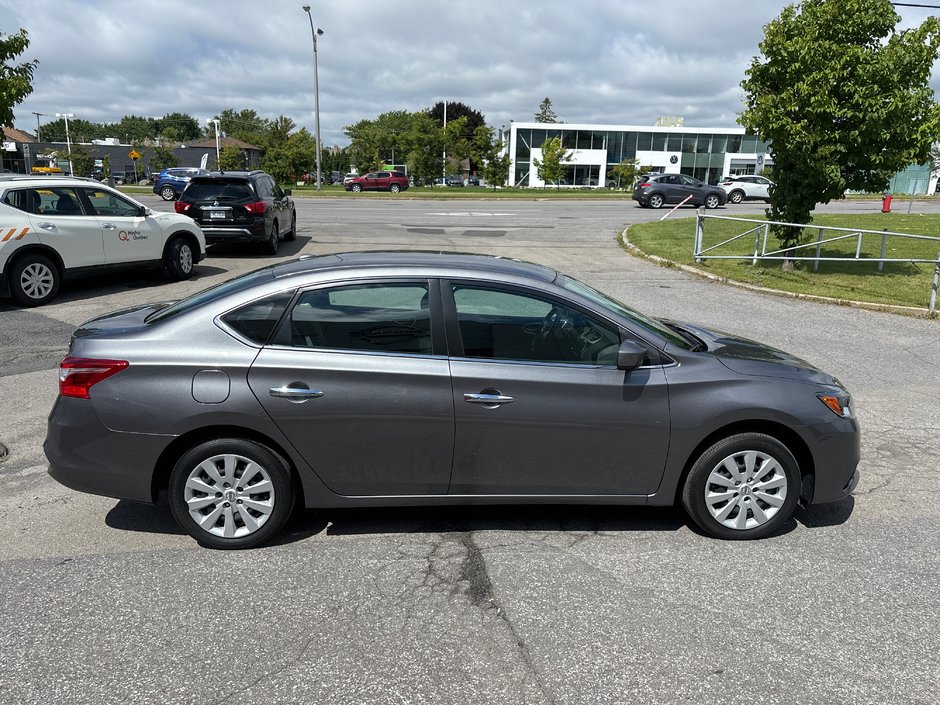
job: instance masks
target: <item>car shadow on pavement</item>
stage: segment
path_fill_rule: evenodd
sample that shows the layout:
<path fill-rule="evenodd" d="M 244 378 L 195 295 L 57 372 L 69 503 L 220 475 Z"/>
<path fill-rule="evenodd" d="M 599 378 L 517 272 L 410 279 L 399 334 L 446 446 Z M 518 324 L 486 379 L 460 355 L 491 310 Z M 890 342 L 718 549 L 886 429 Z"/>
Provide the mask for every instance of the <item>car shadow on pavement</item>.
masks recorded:
<path fill-rule="evenodd" d="M 447 506 L 306 510 L 294 518 L 295 526 L 302 527 L 318 523 L 323 526 L 328 535 L 351 535 L 397 533 L 443 533 L 477 531 L 576 532 L 626 532 L 641 531 L 676 532 L 686 525 L 685 514 L 674 508 L 550 505 L 501 505 L 497 506 Z"/>
<path fill-rule="evenodd" d="M 208 262 L 214 257 L 238 257 L 242 259 L 258 260 L 263 262 L 277 258 L 298 256 L 313 238 L 309 236 L 298 234 L 294 241 L 281 241 L 276 255 L 272 255 L 266 252 L 257 243 L 233 243 L 219 242 L 207 246 Z"/>
<path fill-rule="evenodd" d="M 798 507 L 793 516 L 800 524 L 808 528 L 819 528 L 837 526 L 848 521 L 854 509 L 855 501 L 854 497 L 850 496 L 840 501 L 806 507 Z"/>
<path fill-rule="evenodd" d="M 171 513 L 169 505 L 164 498 L 156 504 L 152 505 L 126 500 L 120 500 L 108 513 L 105 518 L 105 523 L 108 527 L 124 531 L 180 535 L 184 534 L 175 521 Z"/>

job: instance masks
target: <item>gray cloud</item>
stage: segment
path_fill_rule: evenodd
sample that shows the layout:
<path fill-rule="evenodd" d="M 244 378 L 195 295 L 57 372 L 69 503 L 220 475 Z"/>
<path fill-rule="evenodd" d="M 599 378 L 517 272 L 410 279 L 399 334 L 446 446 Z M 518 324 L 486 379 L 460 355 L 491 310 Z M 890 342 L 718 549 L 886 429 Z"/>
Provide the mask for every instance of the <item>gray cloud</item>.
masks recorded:
<path fill-rule="evenodd" d="M 741 104 L 740 82 L 768 23 L 787 3 L 782 0 L 688 0 L 509 3 L 481 0 L 470 2 L 359 0 L 352 2 L 331 1 L 313 5 L 314 20 L 326 31 L 318 45 L 321 127 L 325 144 L 344 143 L 343 127 L 390 110 L 419 110 L 443 99 L 462 102 L 483 112 L 491 126 L 531 120 L 543 97 L 549 96 L 559 117 L 566 122 L 650 124 L 660 115 L 683 115 L 690 126 L 733 126 Z M 31 46 L 25 58 L 40 60 L 32 95 L 16 109 L 18 127 L 35 129 L 31 113 L 69 112 L 93 122 L 113 122 L 128 113 L 156 117 L 180 110 L 203 120 L 226 108 L 251 108 L 269 119 L 284 114 L 313 131 L 313 81 L 311 31 L 301 1 L 273 0 L 266 3 L 178 0 L 119 2 L 115 0 L 0 0 L 5 33 L 24 27 L 30 32 Z M 905 27 L 923 21 L 927 11 L 900 8 Z"/>

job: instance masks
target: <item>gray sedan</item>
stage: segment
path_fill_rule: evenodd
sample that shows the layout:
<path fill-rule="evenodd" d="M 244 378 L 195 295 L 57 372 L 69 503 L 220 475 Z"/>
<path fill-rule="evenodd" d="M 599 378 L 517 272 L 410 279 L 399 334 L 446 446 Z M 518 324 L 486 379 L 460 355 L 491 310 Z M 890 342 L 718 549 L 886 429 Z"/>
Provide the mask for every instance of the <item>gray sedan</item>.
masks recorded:
<path fill-rule="evenodd" d="M 849 395 L 836 379 L 779 350 L 689 324 L 651 319 L 572 278 L 543 266 L 487 256 L 391 252 L 309 256 L 249 273 L 178 302 L 129 309 L 87 322 L 76 331 L 60 370 L 60 393 L 50 416 L 45 449 L 53 478 L 79 491 L 153 503 L 164 489 L 179 525 L 206 547 L 245 548 L 264 543 L 281 529 L 295 503 L 311 507 L 508 503 L 681 504 L 698 528 L 724 539 L 756 539 L 781 530 L 798 504 L 835 501 L 848 495 L 858 482 L 859 434 Z"/>

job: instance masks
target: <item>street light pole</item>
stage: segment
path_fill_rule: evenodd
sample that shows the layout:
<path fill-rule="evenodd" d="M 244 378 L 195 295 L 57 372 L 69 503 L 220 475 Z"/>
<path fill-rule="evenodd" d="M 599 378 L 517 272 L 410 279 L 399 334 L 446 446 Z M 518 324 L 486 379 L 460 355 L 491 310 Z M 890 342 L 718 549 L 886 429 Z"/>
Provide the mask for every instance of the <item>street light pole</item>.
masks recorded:
<path fill-rule="evenodd" d="M 207 125 L 214 124 L 215 130 L 215 141 L 217 157 L 217 161 L 216 166 L 217 170 L 221 171 L 220 164 L 220 141 L 219 132 L 220 120 L 211 118 L 206 120 Z"/>
<path fill-rule="evenodd" d="M 56 117 L 60 117 L 64 118 L 67 141 L 67 147 L 69 158 L 69 166 L 70 176 L 74 176 L 73 166 L 72 162 L 71 153 L 70 137 L 69 133 L 68 120 L 70 118 L 74 118 L 74 114 L 64 114 L 56 113 Z"/>
<path fill-rule="evenodd" d="M 316 152 L 316 190 L 321 192 L 321 157 L 320 130 L 318 88 L 317 42 L 317 37 L 323 35 L 323 30 L 314 26 L 310 12 L 310 5 L 303 5 L 303 9 L 307 15 L 310 24 L 313 47 L 315 102 L 315 130 Z"/>

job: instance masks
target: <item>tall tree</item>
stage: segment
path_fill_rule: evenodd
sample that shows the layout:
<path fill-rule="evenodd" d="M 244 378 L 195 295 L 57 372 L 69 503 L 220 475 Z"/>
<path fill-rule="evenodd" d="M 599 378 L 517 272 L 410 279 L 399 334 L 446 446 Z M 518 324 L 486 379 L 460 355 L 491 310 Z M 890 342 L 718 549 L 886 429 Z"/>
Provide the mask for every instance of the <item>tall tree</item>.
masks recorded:
<path fill-rule="evenodd" d="M 201 126 L 196 118 L 186 113 L 174 112 L 165 115 L 157 121 L 157 133 L 162 136 L 173 141 L 188 142 L 199 140 L 203 134 Z"/>
<path fill-rule="evenodd" d="M 304 173 L 314 168 L 316 157 L 316 143 L 313 135 L 304 128 L 292 134 L 284 141 L 276 144 L 270 143 L 262 159 L 261 166 L 280 183 L 290 183 L 297 180 Z"/>
<path fill-rule="evenodd" d="M 765 27 L 765 35 L 741 85 L 747 96 L 739 122 L 771 143 L 775 179 L 769 212 L 770 220 L 806 224 L 815 205 L 842 197 L 846 190 L 881 191 L 893 174 L 911 163 L 927 161 L 940 116 L 928 83 L 940 42 L 940 19 L 932 17 L 915 29 L 899 31 L 895 28 L 900 19 L 889 0 L 805 0 L 798 5 L 791 5 Z M 785 248 L 799 242 L 799 230 L 781 227 L 773 229 Z"/>
<path fill-rule="evenodd" d="M 381 151 L 384 139 L 384 135 L 375 120 L 362 120 L 355 124 L 344 128 L 344 132 L 351 140 L 350 146 L 352 162 L 361 174 L 379 169 L 384 161 L 381 155 Z"/>
<path fill-rule="evenodd" d="M 560 137 L 553 137 L 544 141 L 542 145 L 542 159 L 532 159 L 537 169 L 538 178 L 547 183 L 554 183 L 558 190 L 559 184 L 566 171 L 566 163 L 571 160 L 572 155 L 562 144 Z"/>
<path fill-rule="evenodd" d="M 427 181 L 441 175 L 442 171 L 442 156 L 444 148 L 443 131 L 440 124 L 428 112 L 422 111 L 412 115 L 411 124 L 408 139 L 406 162 L 409 174 L 418 179 Z"/>
<path fill-rule="evenodd" d="M 497 186 L 502 186 L 507 180 L 510 161 L 508 153 L 500 154 L 502 150 L 502 145 L 499 140 L 495 139 L 495 130 L 487 126 L 480 126 L 476 131 L 471 146 L 473 160 L 483 165 L 482 174 L 485 181 L 495 190 Z"/>
<path fill-rule="evenodd" d="M 555 123 L 559 122 L 552 106 L 552 102 L 549 97 L 545 97 L 541 103 L 538 112 L 534 114 L 535 122 L 544 123 Z"/>
<path fill-rule="evenodd" d="M 254 109 L 245 109 L 238 111 L 227 107 L 217 117 L 220 121 L 220 130 L 227 135 L 259 147 L 263 146 L 270 127 L 270 121 L 259 116 Z M 206 133 L 207 137 L 214 137 L 214 126 L 209 126 Z"/>
<path fill-rule="evenodd" d="M 632 187 L 637 178 L 642 173 L 639 160 L 626 158 L 611 169 L 613 175 L 617 177 L 619 187 L 628 189 Z"/>
<path fill-rule="evenodd" d="M 457 153 L 466 152 L 468 143 L 474 138 L 475 132 L 478 128 L 485 125 L 485 118 L 483 113 L 457 101 L 446 101 L 446 117 L 449 143 L 447 147 L 448 154 L 464 160 L 468 155 L 457 157 Z M 445 101 L 440 101 L 428 109 L 428 113 L 439 125 L 444 126 L 445 108 Z M 465 118 L 462 128 L 458 131 L 451 125 L 460 118 Z M 471 171 L 475 170 L 480 166 L 471 157 L 470 166 Z"/>
<path fill-rule="evenodd" d="M 37 60 L 20 63 L 12 66 L 11 62 L 21 55 L 29 46 L 29 39 L 26 30 L 22 29 L 15 34 L 5 35 L 0 31 L 0 125 L 13 126 L 14 122 L 14 115 L 13 108 L 32 92 L 32 80 L 35 69 L 38 64 Z"/>

